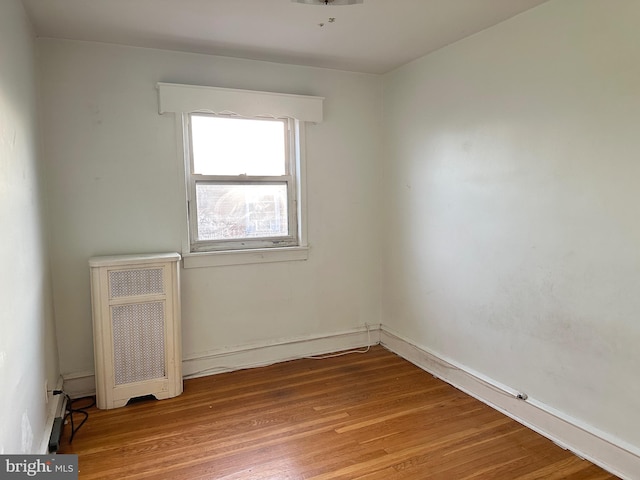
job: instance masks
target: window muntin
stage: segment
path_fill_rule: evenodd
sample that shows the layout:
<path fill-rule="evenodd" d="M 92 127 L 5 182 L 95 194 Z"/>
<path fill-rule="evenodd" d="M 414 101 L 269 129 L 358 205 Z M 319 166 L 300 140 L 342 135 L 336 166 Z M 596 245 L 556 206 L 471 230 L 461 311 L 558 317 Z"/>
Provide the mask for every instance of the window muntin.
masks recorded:
<path fill-rule="evenodd" d="M 189 174 L 189 219 L 191 252 L 277 247 L 298 245 L 295 170 L 296 166 L 293 133 L 294 121 L 289 119 L 246 118 L 233 116 L 206 114 L 189 114 L 190 169 Z"/>

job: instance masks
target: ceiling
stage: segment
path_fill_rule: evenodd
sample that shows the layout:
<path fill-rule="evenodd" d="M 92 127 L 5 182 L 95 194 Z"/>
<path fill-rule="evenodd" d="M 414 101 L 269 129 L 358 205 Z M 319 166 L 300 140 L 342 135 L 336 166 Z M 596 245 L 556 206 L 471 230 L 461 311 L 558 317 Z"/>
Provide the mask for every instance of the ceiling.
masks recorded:
<path fill-rule="evenodd" d="M 38 37 L 82 40 L 219 55 L 379 74 L 387 72 L 424 55 L 489 27 L 542 3 L 547 0 L 366 0 L 361 4 L 340 6 L 306 5 L 286 0 L 22 0 Z"/>

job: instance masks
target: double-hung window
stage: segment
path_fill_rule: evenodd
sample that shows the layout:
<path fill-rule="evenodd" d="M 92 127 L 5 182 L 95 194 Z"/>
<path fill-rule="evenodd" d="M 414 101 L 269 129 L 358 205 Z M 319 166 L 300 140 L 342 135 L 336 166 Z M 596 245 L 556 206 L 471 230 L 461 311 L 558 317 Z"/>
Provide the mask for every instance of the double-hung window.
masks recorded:
<path fill-rule="evenodd" d="M 192 252 L 298 246 L 298 222 L 295 137 L 297 124 L 293 119 L 264 118 L 194 113 L 188 115 L 189 155 L 188 190 L 190 243 Z"/>
<path fill-rule="evenodd" d="M 175 113 L 179 141 L 182 147 L 178 149 L 184 168 L 186 225 L 182 251 L 186 267 L 224 265 L 270 261 L 298 260 L 306 258 L 306 229 L 304 180 L 305 124 L 322 122 L 322 97 L 199 86 L 159 83 L 159 114 Z"/>

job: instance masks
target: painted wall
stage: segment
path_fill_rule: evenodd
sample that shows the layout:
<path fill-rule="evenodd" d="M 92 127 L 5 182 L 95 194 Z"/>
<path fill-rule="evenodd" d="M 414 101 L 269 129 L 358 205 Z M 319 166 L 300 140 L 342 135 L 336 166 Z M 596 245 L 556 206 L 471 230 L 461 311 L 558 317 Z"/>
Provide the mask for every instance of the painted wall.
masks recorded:
<path fill-rule="evenodd" d="M 38 161 L 38 144 L 36 47 L 33 32 L 19 0 L 0 1 L 0 262 L 3 266 L 0 275 L 0 386 L 3 393 L 0 397 L 0 453 L 40 453 L 42 441 L 49 441 L 45 426 L 47 419 L 47 402 L 44 389 L 45 381 L 54 389 L 58 376 L 57 357 L 53 320 L 48 257 L 43 222 L 44 214 L 41 182 L 43 174 Z"/>
<path fill-rule="evenodd" d="M 640 297 L 640 168 L 638 138 L 640 127 L 640 3 L 634 0 L 555 0 L 398 69 L 384 77 L 385 130 L 388 134 L 384 172 L 387 224 L 383 260 L 383 323 L 417 344 L 506 385 L 528 393 L 529 397 L 606 433 L 610 437 L 639 447 Z"/>
<path fill-rule="evenodd" d="M 172 115 L 158 115 L 156 82 L 169 82 L 325 96 L 325 122 L 307 127 L 307 181 L 310 258 L 306 261 L 183 270 L 183 356 L 188 357 L 235 346 L 278 341 L 287 338 L 337 333 L 370 323 L 379 323 L 380 307 L 378 219 L 378 186 L 381 145 L 381 78 L 376 76 L 228 58 L 71 41 L 41 40 L 44 104 L 44 143 L 49 171 L 48 182 L 55 304 L 62 374 L 91 372 L 93 361 L 88 258 L 97 255 L 180 250 L 184 220 L 180 183 L 181 163 L 177 160 L 175 122 Z"/>

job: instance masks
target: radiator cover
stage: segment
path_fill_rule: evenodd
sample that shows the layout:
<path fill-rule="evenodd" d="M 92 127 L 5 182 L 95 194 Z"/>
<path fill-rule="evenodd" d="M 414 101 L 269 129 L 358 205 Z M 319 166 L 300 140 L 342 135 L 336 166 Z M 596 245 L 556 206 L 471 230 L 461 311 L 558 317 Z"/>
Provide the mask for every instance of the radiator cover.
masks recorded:
<path fill-rule="evenodd" d="M 176 253 L 95 257 L 90 259 L 93 318 L 96 391 L 96 403 L 99 409 L 108 409 L 124 406 L 132 398 L 153 394 L 158 400 L 173 397 L 182 393 L 180 306 L 179 283 L 179 265 L 180 255 Z"/>

